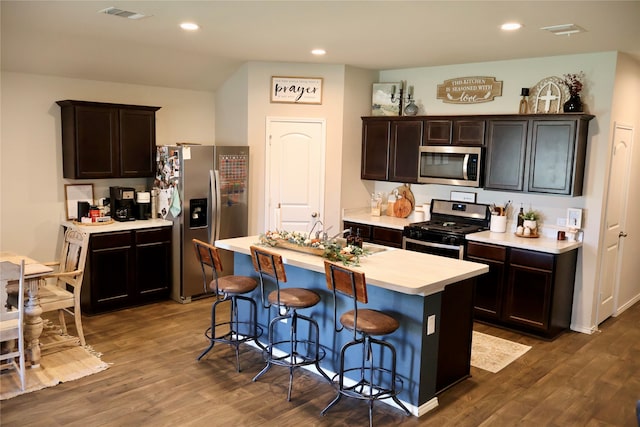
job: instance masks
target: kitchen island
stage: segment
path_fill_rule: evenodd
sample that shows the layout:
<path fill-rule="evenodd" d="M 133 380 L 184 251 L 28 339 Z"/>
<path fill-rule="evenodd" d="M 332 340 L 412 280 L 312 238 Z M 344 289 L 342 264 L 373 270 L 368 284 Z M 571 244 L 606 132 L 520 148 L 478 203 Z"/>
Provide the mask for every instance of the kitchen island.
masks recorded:
<path fill-rule="evenodd" d="M 368 283 L 369 302 L 366 307 L 385 311 L 400 321 L 400 329 L 384 338 L 396 347 L 398 376 L 403 380 L 403 390 L 399 396 L 414 415 L 419 416 L 436 407 L 438 393 L 469 376 L 472 328 L 473 292 L 476 276 L 488 272 L 488 267 L 482 264 L 397 249 L 390 248 L 361 259 L 358 269 L 364 272 Z M 337 364 L 340 348 L 351 338 L 347 331 L 338 334 L 334 333 L 332 295 L 326 284 L 324 273 L 323 258 L 309 254 L 275 247 L 270 249 L 282 255 L 287 271 L 287 286 L 303 287 L 314 290 L 321 296 L 323 302 L 303 312 L 318 321 L 320 328 L 320 342 L 326 354 L 320 365 L 330 376 L 337 371 Z M 217 241 L 216 247 L 234 251 L 234 274 L 258 277 L 252 266 L 249 247 L 259 242 L 258 235 Z M 259 310 L 258 321 L 265 331 L 272 312 Z M 340 302 L 338 314 L 348 310 L 347 302 Z M 260 292 L 258 288 L 252 296 L 260 302 Z"/>

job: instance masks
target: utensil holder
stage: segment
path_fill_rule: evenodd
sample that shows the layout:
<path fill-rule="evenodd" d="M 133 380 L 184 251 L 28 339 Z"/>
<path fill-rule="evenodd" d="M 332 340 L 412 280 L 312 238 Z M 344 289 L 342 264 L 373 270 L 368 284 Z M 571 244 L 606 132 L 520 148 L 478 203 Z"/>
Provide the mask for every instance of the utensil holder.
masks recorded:
<path fill-rule="evenodd" d="M 490 232 L 504 233 L 506 232 L 507 218 L 506 216 L 500 215 L 492 215 L 491 217 L 490 228 Z"/>

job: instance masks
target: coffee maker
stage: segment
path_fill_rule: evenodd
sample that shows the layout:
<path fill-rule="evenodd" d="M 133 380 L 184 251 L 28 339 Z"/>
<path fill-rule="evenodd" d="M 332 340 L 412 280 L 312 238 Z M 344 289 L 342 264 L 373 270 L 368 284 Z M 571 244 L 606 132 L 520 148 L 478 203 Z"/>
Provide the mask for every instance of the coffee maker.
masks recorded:
<path fill-rule="evenodd" d="M 126 221 L 135 220 L 135 189 L 126 187 L 110 187 L 110 197 L 111 217 L 117 221 Z"/>

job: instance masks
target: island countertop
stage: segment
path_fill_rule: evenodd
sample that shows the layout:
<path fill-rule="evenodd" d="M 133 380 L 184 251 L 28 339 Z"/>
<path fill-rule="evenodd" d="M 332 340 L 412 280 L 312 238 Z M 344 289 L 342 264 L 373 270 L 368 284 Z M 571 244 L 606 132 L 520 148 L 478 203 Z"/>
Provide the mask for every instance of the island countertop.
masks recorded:
<path fill-rule="evenodd" d="M 364 272 L 368 284 L 405 294 L 426 296 L 440 292 L 448 285 L 489 272 L 488 266 L 478 263 L 399 249 L 389 248 L 384 251 L 360 258 L 360 266 L 355 268 Z M 281 254 L 284 263 L 324 274 L 324 259 L 318 256 L 277 247 L 272 247 L 268 249 Z M 259 236 L 242 237 L 215 241 L 217 247 L 248 255 L 250 255 L 250 246 L 259 244 Z"/>

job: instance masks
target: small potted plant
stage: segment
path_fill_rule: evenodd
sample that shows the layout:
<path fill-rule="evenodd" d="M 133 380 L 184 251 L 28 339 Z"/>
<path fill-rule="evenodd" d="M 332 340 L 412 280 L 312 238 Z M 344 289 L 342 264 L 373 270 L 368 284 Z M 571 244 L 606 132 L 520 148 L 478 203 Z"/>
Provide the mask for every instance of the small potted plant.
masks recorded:
<path fill-rule="evenodd" d="M 539 213 L 531 209 L 530 209 L 522 215 L 523 219 L 523 225 L 524 229 L 523 231 L 525 235 L 533 235 L 537 234 L 537 222 L 540 217 Z"/>
<path fill-rule="evenodd" d="M 563 108 L 564 112 L 583 112 L 583 105 L 579 95 L 583 88 L 583 82 L 585 77 L 583 72 L 581 71 L 576 74 L 567 74 L 563 75 L 563 82 L 567 87 L 569 91 L 570 98 L 564 103 Z"/>

